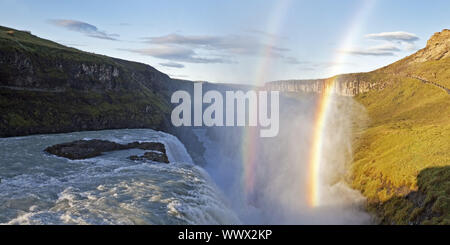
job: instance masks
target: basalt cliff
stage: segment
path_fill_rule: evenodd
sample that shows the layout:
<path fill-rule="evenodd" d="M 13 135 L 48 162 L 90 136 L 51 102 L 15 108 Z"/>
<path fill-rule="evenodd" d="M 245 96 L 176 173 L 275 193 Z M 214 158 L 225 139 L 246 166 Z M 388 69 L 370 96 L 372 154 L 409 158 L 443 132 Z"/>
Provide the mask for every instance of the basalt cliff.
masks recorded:
<path fill-rule="evenodd" d="M 358 74 L 348 74 L 326 79 L 302 80 L 291 80 L 275 81 L 266 83 L 265 87 L 270 90 L 276 90 L 286 92 L 292 92 L 315 93 L 323 93 L 325 86 L 329 86 L 329 84 L 332 84 L 332 91 L 337 94 L 344 96 L 353 96 L 362 93 L 366 92 L 372 89 L 381 89 L 377 87 L 378 85 L 366 80 Z"/>
<path fill-rule="evenodd" d="M 202 148 L 189 128 L 174 128 L 169 121 L 171 108 L 170 97 L 173 91 L 180 89 L 190 90 L 193 82 L 176 80 L 148 65 L 85 52 L 34 36 L 29 32 L 0 27 L 0 137 L 17 136 L 46 133 L 58 133 L 88 130 L 131 128 L 149 128 L 174 134 L 183 141 L 191 154 L 199 162 L 203 162 L 200 155 Z"/>

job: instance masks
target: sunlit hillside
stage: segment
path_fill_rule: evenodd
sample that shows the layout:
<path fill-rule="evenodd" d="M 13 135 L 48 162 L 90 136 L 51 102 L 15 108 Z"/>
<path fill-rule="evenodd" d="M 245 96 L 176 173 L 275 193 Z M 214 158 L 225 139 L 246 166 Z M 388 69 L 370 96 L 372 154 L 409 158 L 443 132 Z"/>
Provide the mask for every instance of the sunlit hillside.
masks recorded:
<path fill-rule="evenodd" d="M 372 91 L 358 95 L 356 99 L 366 107 L 370 120 L 369 126 L 364 132 L 360 132 L 355 142 L 355 152 L 353 170 L 353 187 L 361 190 L 364 195 L 369 198 L 369 209 L 379 214 L 383 223 L 391 224 L 432 223 L 450 224 L 450 95 L 446 90 L 450 84 L 450 59 L 448 55 L 450 45 L 449 30 L 434 35 L 430 40 L 426 48 L 410 56 L 382 69 L 366 74 L 365 78 L 375 83 L 382 81 L 388 85 L 385 89 Z"/>

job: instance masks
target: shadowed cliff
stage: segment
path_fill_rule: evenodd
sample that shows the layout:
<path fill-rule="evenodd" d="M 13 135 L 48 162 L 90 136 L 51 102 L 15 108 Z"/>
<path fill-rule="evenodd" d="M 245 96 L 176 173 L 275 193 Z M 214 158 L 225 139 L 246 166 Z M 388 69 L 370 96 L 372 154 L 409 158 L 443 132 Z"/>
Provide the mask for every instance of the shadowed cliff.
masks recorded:
<path fill-rule="evenodd" d="M 173 128 L 170 122 L 170 113 L 171 109 L 170 96 L 174 90 L 191 88 L 193 83 L 186 81 L 172 80 L 165 74 L 147 65 L 85 52 L 34 36 L 30 32 L 20 31 L 5 27 L 0 27 L 0 137 L 17 136 L 46 133 L 59 133 L 75 131 L 128 128 L 148 128 L 165 131 L 176 135 L 183 141 L 190 152 L 198 162 L 202 162 L 201 154 L 202 150 L 201 144 L 196 144 L 196 138 L 188 128 Z"/>

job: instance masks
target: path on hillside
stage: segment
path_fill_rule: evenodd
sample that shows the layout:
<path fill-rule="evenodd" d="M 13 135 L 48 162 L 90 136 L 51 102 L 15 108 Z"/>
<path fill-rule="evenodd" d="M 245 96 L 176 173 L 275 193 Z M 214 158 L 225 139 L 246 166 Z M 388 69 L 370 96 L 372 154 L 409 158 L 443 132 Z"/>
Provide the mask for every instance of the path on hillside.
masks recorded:
<path fill-rule="evenodd" d="M 450 93 L 450 89 L 447 88 L 437 83 L 430 81 L 427 80 L 423 78 L 415 76 L 411 76 L 411 78 L 413 78 L 419 80 L 424 83 L 426 84 L 430 84 L 438 87 L 438 88 L 442 89 L 448 93 L 449 95 Z"/>

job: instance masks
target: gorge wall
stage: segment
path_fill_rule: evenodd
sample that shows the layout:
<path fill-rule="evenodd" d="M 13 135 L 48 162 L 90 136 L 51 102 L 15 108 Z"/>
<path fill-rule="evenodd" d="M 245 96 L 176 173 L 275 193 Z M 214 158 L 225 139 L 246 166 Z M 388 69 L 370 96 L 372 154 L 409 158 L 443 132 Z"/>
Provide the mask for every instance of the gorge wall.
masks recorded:
<path fill-rule="evenodd" d="M 378 89 L 381 87 L 373 82 L 367 79 L 367 80 L 357 74 L 349 74 L 345 75 L 341 75 L 331 78 L 325 79 L 303 80 L 289 80 L 277 81 L 269 82 L 265 84 L 266 89 L 273 90 L 277 90 L 285 92 L 293 92 L 316 93 L 320 93 L 324 90 L 325 86 L 330 86 L 330 84 L 333 84 L 332 91 L 337 94 L 344 96 L 354 96 L 358 94 L 366 92 L 372 89 Z M 334 83 L 331 82 L 335 79 Z"/>
<path fill-rule="evenodd" d="M 21 136 L 33 134 L 61 133 L 77 131 L 132 128 L 148 128 L 174 134 L 185 144 L 194 161 L 202 163 L 202 146 L 189 128 L 175 128 L 170 122 L 170 113 L 173 106 L 170 102 L 170 97 L 173 91 L 181 89 L 186 90 L 192 89 L 192 82 L 187 81 L 173 80 L 165 74 L 148 65 L 85 52 L 34 36 L 30 32 L 20 31 L 0 26 L 0 137 Z"/>

